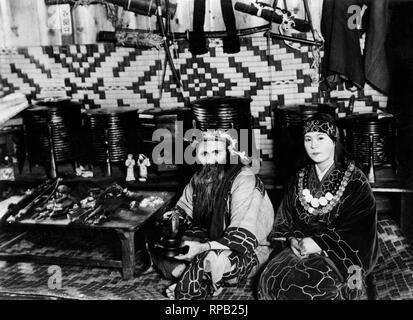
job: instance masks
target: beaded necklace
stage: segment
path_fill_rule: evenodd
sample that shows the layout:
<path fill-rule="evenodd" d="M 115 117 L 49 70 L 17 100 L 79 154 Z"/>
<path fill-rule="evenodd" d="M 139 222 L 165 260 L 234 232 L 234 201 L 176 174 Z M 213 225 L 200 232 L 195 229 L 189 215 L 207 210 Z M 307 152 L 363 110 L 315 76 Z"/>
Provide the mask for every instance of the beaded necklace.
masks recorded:
<path fill-rule="evenodd" d="M 330 212 L 335 206 L 339 201 L 343 194 L 348 183 L 350 177 L 355 168 L 354 162 L 350 162 L 344 174 L 340 184 L 337 189 L 336 193 L 333 195 L 333 190 L 326 192 L 325 195 L 318 198 L 312 196 L 311 192 L 308 187 L 309 186 L 304 186 L 305 173 L 305 169 L 300 170 L 299 174 L 298 185 L 298 193 L 300 202 L 304 209 L 309 213 L 313 215 L 324 215 Z"/>

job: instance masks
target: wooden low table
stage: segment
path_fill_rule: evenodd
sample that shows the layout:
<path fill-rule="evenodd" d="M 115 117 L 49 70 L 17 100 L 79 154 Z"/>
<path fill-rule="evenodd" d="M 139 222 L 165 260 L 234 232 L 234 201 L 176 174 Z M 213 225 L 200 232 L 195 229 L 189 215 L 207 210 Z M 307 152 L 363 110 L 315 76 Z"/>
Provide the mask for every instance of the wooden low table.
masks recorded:
<path fill-rule="evenodd" d="M 15 254 L 1 253 L 5 249 L 23 239 L 27 231 L 1 245 L 0 244 L 0 260 L 25 262 L 30 261 L 49 264 L 63 265 L 65 264 L 98 267 L 122 268 L 124 280 L 130 279 L 134 276 L 135 266 L 135 234 L 145 226 L 151 218 L 161 214 L 170 206 L 175 197 L 176 193 L 171 191 L 158 191 L 140 190 L 135 192 L 144 197 L 155 196 L 162 198 L 164 203 L 153 207 L 139 207 L 137 212 L 122 209 L 109 217 L 107 221 L 99 225 L 75 224 L 70 224 L 68 219 L 55 220 L 49 219 L 38 221 L 26 219 L 10 223 L 10 226 L 14 226 L 23 227 L 28 230 L 34 230 L 42 228 L 57 230 L 60 228 L 66 229 L 70 228 L 77 229 L 83 229 L 93 231 L 112 231 L 118 234 L 121 242 L 122 260 L 101 260 L 85 259 L 70 257 L 57 257 L 28 254 Z"/>

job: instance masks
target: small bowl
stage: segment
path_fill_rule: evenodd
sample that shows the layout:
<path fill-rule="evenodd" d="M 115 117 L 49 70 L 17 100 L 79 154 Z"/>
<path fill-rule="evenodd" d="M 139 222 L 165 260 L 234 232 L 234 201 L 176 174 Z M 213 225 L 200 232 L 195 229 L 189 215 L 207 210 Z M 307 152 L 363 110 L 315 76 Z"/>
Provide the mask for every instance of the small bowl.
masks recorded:
<path fill-rule="evenodd" d="M 155 248 L 156 252 L 161 255 L 165 257 L 173 258 L 174 257 L 181 254 L 186 254 L 188 251 L 189 247 L 187 246 L 180 247 L 176 248 L 166 248 L 160 245 L 157 245 Z"/>
<path fill-rule="evenodd" d="M 181 238 L 169 238 L 161 237 L 160 241 L 159 242 L 163 247 L 168 248 L 175 249 L 173 248 L 178 248 L 180 247 L 182 242 Z"/>

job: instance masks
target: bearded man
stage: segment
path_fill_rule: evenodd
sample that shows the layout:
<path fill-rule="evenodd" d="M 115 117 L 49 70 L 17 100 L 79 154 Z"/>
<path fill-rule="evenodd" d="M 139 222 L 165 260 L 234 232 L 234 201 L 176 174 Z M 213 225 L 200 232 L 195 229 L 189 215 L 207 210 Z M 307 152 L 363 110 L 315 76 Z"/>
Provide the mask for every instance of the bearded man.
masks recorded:
<path fill-rule="evenodd" d="M 242 281 L 253 275 L 263 263 L 267 261 L 271 250 L 267 238 L 274 223 L 274 212 L 272 204 L 265 190 L 262 182 L 245 163 L 245 161 L 233 161 L 235 155 L 237 160 L 241 160 L 234 148 L 234 142 L 230 136 L 220 131 L 204 133 L 196 148 L 197 161 L 203 165 L 194 175 L 184 190 L 174 209 L 164 214 L 164 219 L 169 219 L 173 212 L 179 214 L 180 220 L 185 222 L 188 227 L 185 232 L 183 245 L 189 247 L 188 252 L 169 259 L 154 259 L 155 264 L 165 277 L 173 279 L 174 283 L 167 288 L 166 293 L 170 299 L 205 299 L 212 295 L 217 296 L 225 285 L 233 285 Z"/>

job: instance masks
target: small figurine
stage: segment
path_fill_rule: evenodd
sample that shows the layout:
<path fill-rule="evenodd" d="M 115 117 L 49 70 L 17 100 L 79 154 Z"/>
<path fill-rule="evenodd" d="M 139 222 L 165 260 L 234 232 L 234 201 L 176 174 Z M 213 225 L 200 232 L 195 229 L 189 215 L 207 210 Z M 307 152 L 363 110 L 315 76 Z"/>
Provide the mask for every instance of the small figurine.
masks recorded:
<path fill-rule="evenodd" d="M 125 160 L 125 165 L 127 168 L 127 175 L 125 180 L 128 181 L 133 181 L 137 180 L 135 178 L 134 171 L 134 167 L 136 163 L 134 159 L 132 154 L 128 154 L 128 157 L 126 161 Z"/>
<path fill-rule="evenodd" d="M 10 156 L 7 155 L 1 158 L 0 159 L 0 180 L 7 180 L 14 181 L 15 179 L 13 163 L 13 160 L 11 156 Z M 1 148 L 0 151 L 0 155 L 2 156 L 1 152 Z"/>
<path fill-rule="evenodd" d="M 81 165 L 75 169 L 76 175 L 85 178 L 89 178 L 93 177 L 93 171 L 91 170 L 87 170 Z"/>
<path fill-rule="evenodd" d="M 147 167 L 151 166 L 150 165 L 150 162 L 148 158 L 143 154 L 140 154 L 138 159 L 139 173 L 139 181 L 144 182 L 147 180 L 148 172 Z"/>

